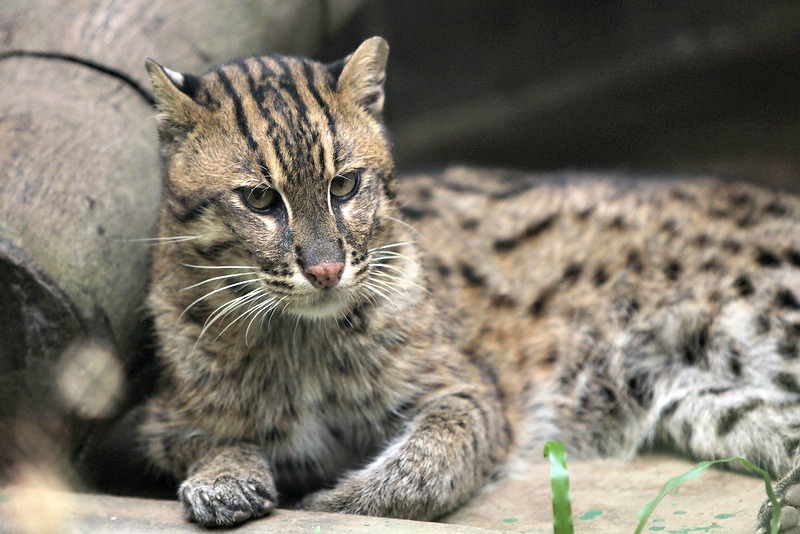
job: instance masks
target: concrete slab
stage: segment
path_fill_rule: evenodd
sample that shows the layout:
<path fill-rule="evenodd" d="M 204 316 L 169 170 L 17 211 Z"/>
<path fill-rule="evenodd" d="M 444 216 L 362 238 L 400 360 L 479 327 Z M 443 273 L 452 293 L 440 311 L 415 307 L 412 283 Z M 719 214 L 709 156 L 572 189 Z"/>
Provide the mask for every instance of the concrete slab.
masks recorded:
<path fill-rule="evenodd" d="M 443 519 L 442 524 L 278 509 L 269 517 L 247 523 L 231 531 L 244 534 L 389 533 L 475 534 L 507 531 L 543 534 L 553 532 L 548 464 L 544 459 L 524 478 L 503 480 L 488 487 L 466 506 Z M 182 519 L 176 501 L 95 495 L 17 486 L 0 488 L 0 534 L 55 533 L 195 533 L 207 531 Z M 656 496 L 666 481 L 691 469 L 694 463 L 667 456 L 649 455 L 630 462 L 612 461 L 569 462 L 575 531 L 579 533 L 631 533 L 636 529 L 638 511 Z M 752 532 L 753 518 L 764 496 L 764 485 L 761 479 L 711 468 L 698 479 L 683 485 L 678 493 L 668 496 L 655 511 L 644 532 L 682 533 L 695 532 Z"/>

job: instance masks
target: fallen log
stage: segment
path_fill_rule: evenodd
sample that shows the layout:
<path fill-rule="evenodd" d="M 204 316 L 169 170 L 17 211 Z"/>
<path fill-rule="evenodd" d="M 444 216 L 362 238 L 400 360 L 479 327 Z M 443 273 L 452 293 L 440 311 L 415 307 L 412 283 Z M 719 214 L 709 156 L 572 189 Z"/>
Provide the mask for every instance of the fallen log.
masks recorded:
<path fill-rule="evenodd" d="M 150 56 L 180 71 L 199 72 L 232 57 L 275 51 L 310 53 L 331 26 L 342 22 L 358 1 L 249 1 L 225 3 L 170 0 L 113 2 L 72 0 L 7 0 L 0 9 L 0 160 L 3 176 L 0 180 L 0 386 L 0 441 L 0 470 L 24 461 L 52 463 L 57 456 L 78 481 L 92 468 L 80 462 L 98 432 L 131 393 L 122 378 L 140 363 L 146 329 L 143 316 L 149 257 L 148 238 L 152 238 L 160 200 L 160 186 L 155 121 L 143 60 Z"/>

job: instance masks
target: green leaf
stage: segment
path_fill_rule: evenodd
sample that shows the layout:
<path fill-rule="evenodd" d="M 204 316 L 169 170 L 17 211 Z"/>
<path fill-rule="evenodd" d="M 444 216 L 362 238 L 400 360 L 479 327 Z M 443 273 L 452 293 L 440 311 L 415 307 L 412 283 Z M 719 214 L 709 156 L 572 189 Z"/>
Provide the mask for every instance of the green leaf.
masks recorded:
<path fill-rule="evenodd" d="M 544 449 L 544 456 L 550 458 L 551 468 L 551 478 L 552 500 L 554 523 L 554 534 L 574 534 L 571 506 L 571 499 L 569 491 L 569 480 L 566 462 L 566 451 L 562 442 L 546 442 Z"/>
<path fill-rule="evenodd" d="M 778 534 L 779 523 L 780 519 L 780 508 L 772 488 L 772 480 L 769 474 L 764 470 L 754 465 L 744 458 L 727 458 L 717 460 L 701 462 L 696 465 L 693 469 L 682 475 L 671 479 L 664 485 L 658 496 L 646 505 L 638 512 L 637 517 L 640 521 L 634 534 L 641 534 L 651 515 L 662 499 L 669 493 L 675 490 L 680 484 L 698 477 L 709 467 L 715 464 L 731 462 L 738 462 L 747 468 L 759 475 L 764 479 L 767 495 L 773 507 L 773 513 L 771 523 L 771 530 L 772 534 Z"/>

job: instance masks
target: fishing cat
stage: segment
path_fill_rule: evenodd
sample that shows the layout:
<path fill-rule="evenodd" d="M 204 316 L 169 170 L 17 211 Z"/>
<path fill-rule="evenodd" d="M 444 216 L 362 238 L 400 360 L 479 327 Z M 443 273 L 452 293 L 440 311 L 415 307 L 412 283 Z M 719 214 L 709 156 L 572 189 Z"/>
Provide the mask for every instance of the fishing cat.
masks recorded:
<path fill-rule="evenodd" d="M 457 168 L 435 175 L 395 177 L 390 141 L 381 119 L 388 45 L 378 37 L 365 41 L 351 56 L 329 65 L 287 56 L 253 57 L 225 65 L 200 77 L 175 72 L 148 60 L 157 106 L 165 192 L 148 302 L 156 325 L 162 373 L 160 392 L 148 403 L 138 434 L 147 457 L 158 468 L 180 480 L 179 498 L 187 518 L 205 525 L 229 525 L 270 513 L 281 495 L 298 496 L 306 509 L 424 519 L 436 518 L 468 500 L 503 464 L 541 451 L 546 440 L 562 440 L 574 456 L 630 456 L 649 442 L 666 442 L 693 458 L 744 456 L 776 474 L 790 474 L 779 486 L 784 493 L 798 482 L 797 455 L 800 438 L 800 201 L 792 196 L 706 179 L 651 179 L 569 174 L 538 175 Z"/>

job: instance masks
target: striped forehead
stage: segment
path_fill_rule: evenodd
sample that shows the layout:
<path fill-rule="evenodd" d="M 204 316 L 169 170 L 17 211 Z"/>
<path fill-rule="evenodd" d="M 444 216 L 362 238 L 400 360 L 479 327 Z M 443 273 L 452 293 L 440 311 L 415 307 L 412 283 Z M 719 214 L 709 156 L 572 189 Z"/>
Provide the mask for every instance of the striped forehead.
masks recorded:
<path fill-rule="evenodd" d="M 335 126 L 328 105 L 334 81 L 322 65 L 298 59 L 279 56 L 249 58 L 223 67 L 215 73 L 225 96 L 232 106 L 238 132 L 245 140 L 257 164 L 268 171 L 274 182 L 290 187 L 302 185 L 306 187 L 313 183 L 326 184 L 326 178 L 334 174 L 334 160 Z"/>

